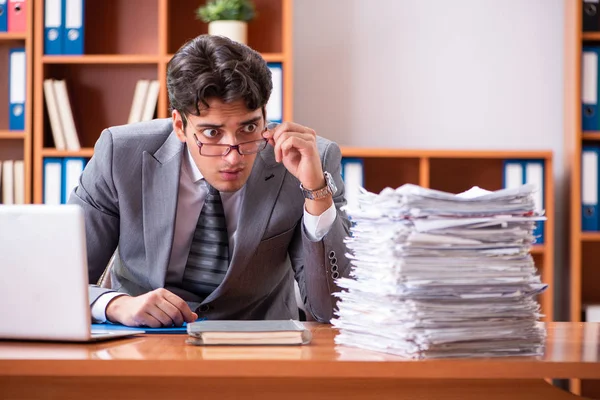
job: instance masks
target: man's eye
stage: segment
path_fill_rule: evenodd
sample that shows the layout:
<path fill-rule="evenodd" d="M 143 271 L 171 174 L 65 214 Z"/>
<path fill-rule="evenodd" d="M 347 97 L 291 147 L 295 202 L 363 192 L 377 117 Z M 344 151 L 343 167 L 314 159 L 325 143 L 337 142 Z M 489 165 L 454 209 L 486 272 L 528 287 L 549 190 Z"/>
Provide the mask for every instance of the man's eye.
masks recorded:
<path fill-rule="evenodd" d="M 256 131 L 257 127 L 257 125 L 255 124 L 248 124 L 243 127 L 243 131 L 247 133 L 252 133 Z"/>
<path fill-rule="evenodd" d="M 209 138 L 213 138 L 217 136 L 219 132 L 218 131 L 217 129 L 206 129 L 202 131 L 202 133 L 203 135 Z"/>

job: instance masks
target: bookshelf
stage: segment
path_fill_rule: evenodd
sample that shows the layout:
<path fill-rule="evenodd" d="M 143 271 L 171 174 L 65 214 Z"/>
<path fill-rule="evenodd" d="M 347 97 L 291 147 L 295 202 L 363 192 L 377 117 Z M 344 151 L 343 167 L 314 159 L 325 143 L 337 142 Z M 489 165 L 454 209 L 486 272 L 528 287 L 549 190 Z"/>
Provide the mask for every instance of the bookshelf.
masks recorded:
<path fill-rule="evenodd" d="M 341 147 L 343 157 L 353 157 L 362 159 L 364 170 L 364 187 L 369 191 L 377 193 L 386 187 L 395 188 L 406 183 L 417 184 L 421 186 L 454 193 L 458 193 L 469 189 L 473 186 L 479 186 L 488 190 L 497 190 L 503 187 L 504 160 L 542 160 L 544 164 L 544 206 L 546 218 L 544 229 L 544 243 L 533 246 L 531 252 L 542 281 L 550 285 L 539 299 L 544 316 L 544 321 L 554 321 L 553 299 L 554 295 L 554 224 L 553 217 L 555 213 L 553 169 L 553 156 L 551 151 L 468 151 L 440 150 L 412 150 L 346 147 Z"/>
<path fill-rule="evenodd" d="M 566 155 L 565 164 L 570 182 L 570 234 L 569 238 L 570 260 L 569 264 L 570 290 L 569 298 L 570 320 L 577 323 L 584 319 L 583 311 L 586 304 L 600 304 L 600 269 L 597 264 L 600 253 L 600 232 L 582 232 L 582 146 L 588 144 L 600 144 L 600 131 L 587 131 L 583 134 L 581 109 L 582 101 L 582 46 L 587 45 L 600 46 L 600 32 L 583 32 L 583 1 L 565 0 L 564 55 L 565 62 L 564 69 L 564 107 L 565 111 L 564 122 Z M 571 380 L 571 391 L 576 394 L 591 398 L 600 398 L 600 380 Z"/>
<path fill-rule="evenodd" d="M 16 47 L 24 47 L 26 61 L 26 97 L 24 114 L 25 122 L 25 129 L 21 131 L 9 130 L 8 116 L 9 104 L 9 77 L 7 72 L 0 75 L 0 109 L 4 113 L 0 120 L 0 163 L 4 160 L 24 160 L 24 186 L 25 190 L 24 197 L 25 203 L 30 203 L 32 199 L 31 175 L 32 167 L 32 105 L 33 59 L 33 35 L 33 12 L 32 7 L 27 7 L 26 24 L 27 28 L 25 32 L 0 32 L 0 63 L 3 71 L 8 71 L 9 59 L 9 49 Z"/>
<path fill-rule="evenodd" d="M 85 42 L 83 55 L 44 55 L 44 12 L 36 12 L 34 24 L 34 105 L 36 112 L 33 119 L 33 201 L 41 204 L 43 200 L 43 158 L 76 157 L 90 158 L 93 154 L 93 146 L 104 128 L 127 123 L 136 83 L 139 79 L 157 79 L 161 83 L 155 117 L 160 118 L 170 117 L 166 84 L 167 65 L 172 56 L 185 41 L 208 31 L 207 24 L 195 19 L 194 10 L 203 3 L 196 0 L 107 0 L 102 2 L 86 1 L 84 21 Z M 283 101 L 284 119 L 292 120 L 293 69 L 292 60 L 292 0 L 254 0 L 259 17 L 248 24 L 248 45 L 261 53 L 267 62 L 281 62 L 283 67 Z M 48 78 L 66 79 L 71 104 L 81 146 L 80 151 L 59 151 L 54 147 L 48 114 L 44 100 L 43 81 Z M 28 9 L 44 10 L 44 0 L 34 0 L 34 6 Z M 4 135 L 0 125 L 0 139 Z"/>

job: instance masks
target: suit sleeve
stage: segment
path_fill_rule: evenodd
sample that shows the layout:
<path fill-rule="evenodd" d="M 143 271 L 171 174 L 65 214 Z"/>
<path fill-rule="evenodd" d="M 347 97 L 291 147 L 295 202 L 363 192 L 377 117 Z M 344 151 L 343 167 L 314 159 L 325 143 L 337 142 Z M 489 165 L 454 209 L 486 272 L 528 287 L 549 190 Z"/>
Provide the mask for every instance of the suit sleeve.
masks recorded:
<path fill-rule="evenodd" d="M 113 140 L 111 132 L 106 128 L 95 145 L 94 154 L 81 175 L 78 187 L 70 194 L 69 203 L 81 206 L 84 212 L 85 222 L 89 282 L 92 283 L 89 288 L 89 302 L 91 306 L 101 294 L 111 291 L 94 285 L 100 278 L 117 246 L 119 238 L 119 213 L 117 192 L 113 180 Z"/>
<path fill-rule="evenodd" d="M 290 255 L 303 302 L 306 308 L 318 322 L 327 323 L 332 319 L 337 300 L 332 294 L 341 290 L 334 282 L 340 277 L 348 277 L 350 270 L 349 261 L 346 257 L 346 248 L 343 240 L 349 235 L 350 222 L 345 212 L 339 209 L 346 204 L 344 187 L 341 175 L 341 151 L 335 143 L 329 143 L 322 155 L 322 163 L 324 170 L 329 172 L 333 177 L 338 190 L 333 197 L 336 210 L 336 217 L 327 234 L 320 241 L 313 241 L 308 237 L 303 223 L 298 225 L 296 234 L 290 250 Z"/>

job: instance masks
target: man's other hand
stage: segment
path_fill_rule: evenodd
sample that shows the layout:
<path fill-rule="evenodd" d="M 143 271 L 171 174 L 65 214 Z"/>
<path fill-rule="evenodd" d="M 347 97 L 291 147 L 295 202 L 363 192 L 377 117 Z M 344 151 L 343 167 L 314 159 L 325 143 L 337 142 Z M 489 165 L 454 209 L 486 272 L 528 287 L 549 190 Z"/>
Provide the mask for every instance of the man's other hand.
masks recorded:
<path fill-rule="evenodd" d="M 117 322 L 127 326 L 145 326 L 155 328 L 163 326 L 180 326 L 185 322 L 189 323 L 198 319 L 197 314 L 193 312 L 185 301 L 178 296 L 163 288 L 160 288 L 136 297 L 126 296 L 119 296 L 110 301 L 106 309 L 106 316 L 109 321 L 113 322 Z"/>

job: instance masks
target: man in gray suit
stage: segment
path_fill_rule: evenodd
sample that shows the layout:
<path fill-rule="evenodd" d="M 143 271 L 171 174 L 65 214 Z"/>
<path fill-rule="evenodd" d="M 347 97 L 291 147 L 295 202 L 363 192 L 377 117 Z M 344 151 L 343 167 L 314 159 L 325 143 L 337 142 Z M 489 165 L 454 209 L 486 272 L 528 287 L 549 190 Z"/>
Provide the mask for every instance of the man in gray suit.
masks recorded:
<path fill-rule="evenodd" d="M 171 326 L 193 321 L 200 317 L 212 319 L 298 319 L 298 312 L 293 281 L 298 283 L 304 307 L 318 322 L 329 322 L 335 307 L 336 278 L 349 274 L 343 239 L 348 235 L 349 221 L 340 207 L 345 204 L 344 189 L 340 174 L 341 153 L 337 145 L 316 135 L 312 129 L 288 121 L 275 127 L 267 126 L 265 107 L 272 89 L 270 70 L 259 54 L 248 47 L 221 37 L 202 35 L 186 43 L 174 56 L 168 66 L 167 86 L 173 118 L 109 128 L 103 131 L 96 144 L 94 153 L 69 201 L 82 207 L 85 215 L 90 282 L 97 282 L 114 253 L 114 262 L 109 272 L 111 289 L 90 285 L 90 304 L 94 321 L 109 320 L 131 326 Z"/>

